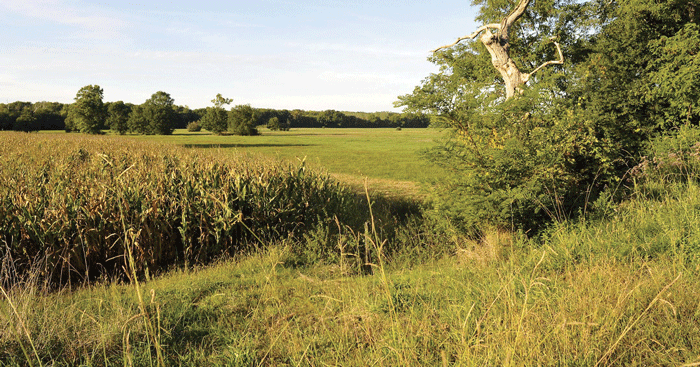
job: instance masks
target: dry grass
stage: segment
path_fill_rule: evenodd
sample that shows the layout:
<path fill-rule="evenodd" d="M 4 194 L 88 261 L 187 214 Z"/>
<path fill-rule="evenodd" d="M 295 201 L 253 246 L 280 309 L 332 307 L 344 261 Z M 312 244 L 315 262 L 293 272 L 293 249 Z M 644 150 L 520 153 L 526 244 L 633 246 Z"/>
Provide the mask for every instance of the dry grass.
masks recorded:
<path fill-rule="evenodd" d="M 457 246 L 456 254 L 456 258 L 458 262 L 468 265 L 473 265 L 486 266 L 491 265 L 495 262 L 501 262 L 506 260 L 512 254 L 515 238 L 512 233 L 504 230 L 494 229 L 485 232 L 480 239 L 462 239 L 462 243 Z"/>
<path fill-rule="evenodd" d="M 133 253 L 139 273 L 168 267 L 176 263 L 194 264 L 205 263 L 221 255 L 247 251 L 255 241 L 260 247 L 265 241 L 285 236 L 299 236 L 319 225 L 329 224 L 331 214 L 352 223 L 355 202 L 352 194 L 337 182 L 302 165 L 290 166 L 244 154 L 224 157 L 161 144 L 125 140 L 113 137 L 90 137 L 71 135 L 35 135 L 4 133 L 0 142 L 0 242 L 6 245 L 0 249 L 0 256 L 10 256 L 22 274 L 37 260 L 43 260 L 43 275 L 59 282 L 93 279 L 120 273 L 126 251 L 127 233 L 135 234 Z"/>
<path fill-rule="evenodd" d="M 367 184 L 371 192 L 376 193 L 388 198 L 404 199 L 409 198 L 415 200 L 423 200 L 426 196 L 425 192 L 421 189 L 421 185 L 412 181 L 403 181 L 387 179 L 364 177 L 356 175 L 336 173 L 332 173 L 331 176 L 341 182 L 348 185 L 357 193 L 364 193 L 365 184 Z"/>

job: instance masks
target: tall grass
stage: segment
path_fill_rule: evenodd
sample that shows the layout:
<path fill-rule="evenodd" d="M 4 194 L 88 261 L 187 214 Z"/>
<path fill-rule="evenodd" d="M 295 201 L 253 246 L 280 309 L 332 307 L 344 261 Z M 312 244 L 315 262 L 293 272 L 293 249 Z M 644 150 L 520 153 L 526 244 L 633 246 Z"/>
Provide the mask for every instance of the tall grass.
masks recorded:
<path fill-rule="evenodd" d="M 697 270 L 688 272 L 666 259 L 622 261 L 604 256 L 594 261 L 571 261 L 564 269 L 551 266 L 560 263 L 552 251 L 567 244 L 552 239 L 545 247 L 528 249 L 522 239 L 501 242 L 501 246 L 516 246 L 516 255 L 508 255 L 508 248 L 492 252 L 498 256 L 485 262 L 472 258 L 449 257 L 406 268 L 397 263 L 385 263 L 384 276 L 378 267 L 373 275 L 347 275 L 330 264 L 300 268 L 289 264 L 294 255 L 284 242 L 258 253 L 191 272 L 175 271 L 140 285 L 147 297 L 142 301 L 152 310 L 165 365 L 232 365 L 236 366 L 321 365 L 365 366 L 428 365 L 692 365 L 700 360 L 700 304 L 695 290 L 700 282 Z M 27 325 L 42 362 L 58 365 L 157 365 L 156 350 L 133 287 L 110 284 L 59 294 L 16 295 L 13 300 Z M 9 326 L 17 319 L 0 319 L 0 364 L 28 365 L 17 340 L 28 347 L 28 356 L 34 360 L 26 334 Z"/>
<path fill-rule="evenodd" d="M 391 221 L 377 213 L 382 204 L 367 194 L 363 226 L 351 226 L 333 218 L 331 226 L 317 226 L 299 236 L 278 238 L 256 252 L 188 271 L 177 269 L 136 284 L 103 283 L 79 289 L 44 292 L 40 282 L 14 287 L 0 302 L 0 365 L 52 364 L 57 365 L 153 365 L 312 366 L 339 365 L 347 366 L 448 365 L 461 366 L 628 365 L 695 366 L 700 364 L 700 267 L 697 230 L 700 226 L 700 186 L 692 174 L 682 179 L 664 174 L 659 178 L 638 180 L 630 200 L 607 204 L 605 213 L 595 219 L 557 224 L 538 238 L 496 230 L 485 230 L 481 240 L 431 232 L 415 217 Z M 299 261 L 300 257 L 312 257 L 314 247 L 333 248 L 338 261 Z M 664 194 L 648 188 L 664 184 L 669 188 Z M 127 230 L 137 240 L 144 234 Z"/>

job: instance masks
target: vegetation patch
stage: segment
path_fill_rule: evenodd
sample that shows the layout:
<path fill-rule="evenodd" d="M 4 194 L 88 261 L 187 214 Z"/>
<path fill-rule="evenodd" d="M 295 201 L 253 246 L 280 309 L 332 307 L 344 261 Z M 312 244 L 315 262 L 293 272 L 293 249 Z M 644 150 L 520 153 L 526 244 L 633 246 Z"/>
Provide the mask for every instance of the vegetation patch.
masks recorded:
<path fill-rule="evenodd" d="M 0 145 L 0 237 L 2 256 L 21 272 L 40 263 L 42 272 L 54 280 L 85 279 L 114 275 L 122 269 L 126 253 L 133 256 L 139 272 L 160 269 L 176 263 L 201 264 L 223 254 L 235 254 L 248 251 L 254 242 L 261 247 L 268 240 L 298 236 L 337 217 L 339 221 L 351 223 L 356 196 L 328 177 L 308 170 L 302 165 L 292 166 L 242 155 L 218 158 L 210 154 L 169 146 L 104 137 L 33 135 L 4 133 Z"/>

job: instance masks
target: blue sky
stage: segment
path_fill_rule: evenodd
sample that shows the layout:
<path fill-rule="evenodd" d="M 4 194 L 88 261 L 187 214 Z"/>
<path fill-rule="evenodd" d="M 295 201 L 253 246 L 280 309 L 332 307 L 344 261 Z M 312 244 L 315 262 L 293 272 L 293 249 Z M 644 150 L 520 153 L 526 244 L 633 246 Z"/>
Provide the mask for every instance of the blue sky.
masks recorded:
<path fill-rule="evenodd" d="M 364 111 L 391 111 L 397 96 L 408 93 L 436 68 L 426 60 L 433 48 L 449 43 L 475 29 L 476 9 L 469 5 L 470 1 L 358 0 L 299 1 L 283 0 L 239 1 L 138 1 L 0 0 L 0 102 L 27 101 L 53 101 L 70 103 L 83 85 L 98 84 L 105 90 L 105 101 L 122 101 L 140 104 L 159 90 L 169 93 L 177 104 L 197 108 L 209 106 L 217 93 L 234 100 L 233 104 L 250 104 L 254 107 L 285 109 Z"/>

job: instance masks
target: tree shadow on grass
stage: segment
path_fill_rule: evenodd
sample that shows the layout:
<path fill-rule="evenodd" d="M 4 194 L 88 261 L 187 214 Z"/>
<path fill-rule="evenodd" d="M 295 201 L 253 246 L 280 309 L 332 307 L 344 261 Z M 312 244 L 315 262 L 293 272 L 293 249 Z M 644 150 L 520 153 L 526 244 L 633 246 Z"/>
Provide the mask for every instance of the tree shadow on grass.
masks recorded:
<path fill-rule="evenodd" d="M 183 146 L 186 148 L 199 148 L 204 149 L 219 148 L 240 148 L 263 147 L 303 147 L 318 146 L 314 144 L 247 144 L 241 143 L 239 144 L 184 144 Z"/>

